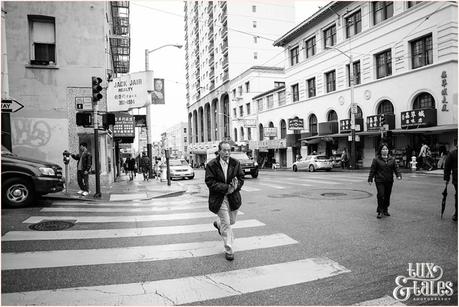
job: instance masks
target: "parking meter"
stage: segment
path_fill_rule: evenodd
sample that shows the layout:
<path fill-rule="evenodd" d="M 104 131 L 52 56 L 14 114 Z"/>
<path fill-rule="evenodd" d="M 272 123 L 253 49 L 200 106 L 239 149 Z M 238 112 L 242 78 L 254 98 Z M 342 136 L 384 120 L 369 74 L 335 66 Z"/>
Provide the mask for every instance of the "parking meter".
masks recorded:
<path fill-rule="evenodd" d="M 66 149 L 63 153 L 63 161 L 65 165 L 68 165 L 70 161 L 70 154 L 71 156 L 70 151 L 69 153 Z"/>

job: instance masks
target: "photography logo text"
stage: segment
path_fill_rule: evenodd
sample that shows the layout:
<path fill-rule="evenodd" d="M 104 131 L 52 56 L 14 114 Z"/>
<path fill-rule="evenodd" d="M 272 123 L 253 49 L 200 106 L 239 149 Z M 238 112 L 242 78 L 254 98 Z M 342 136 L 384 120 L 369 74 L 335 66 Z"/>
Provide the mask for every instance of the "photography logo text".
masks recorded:
<path fill-rule="evenodd" d="M 433 263 L 408 263 L 408 276 L 401 275 L 396 277 L 395 282 L 397 286 L 393 292 L 393 297 L 400 301 L 405 301 L 413 297 L 413 300 L 428 300 L 445 301 L 450 300 L 450 298 L 453 294 L 453 282 L 449 281 L 442 281 L 443 274 L 443 270 L 440 266 Z"/>

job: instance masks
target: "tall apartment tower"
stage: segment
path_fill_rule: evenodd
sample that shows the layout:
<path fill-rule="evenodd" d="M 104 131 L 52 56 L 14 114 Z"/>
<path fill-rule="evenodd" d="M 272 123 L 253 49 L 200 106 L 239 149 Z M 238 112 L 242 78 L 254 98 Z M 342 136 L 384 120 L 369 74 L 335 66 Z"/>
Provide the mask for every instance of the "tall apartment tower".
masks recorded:
<path fill-rule="evenodd" d="M 254 1 L 185 1 L 185 36 L 188 120 L 188 138 L 190 143 L 217 142 L 223 138 L 230 136 L 230 118 L 229 103 L 230 81 L 251 67 L 263 65 L 276 66 L 283 66 L 283 60 L 282 49 L 273 46 L 274 40 L 289 30 L 294 24 L 294 1 L 288 1 L 268 4 Z M 212 131 L 209 136 L 207 130 Z M 212 129 L 206 129 L 210 125 Z"/>

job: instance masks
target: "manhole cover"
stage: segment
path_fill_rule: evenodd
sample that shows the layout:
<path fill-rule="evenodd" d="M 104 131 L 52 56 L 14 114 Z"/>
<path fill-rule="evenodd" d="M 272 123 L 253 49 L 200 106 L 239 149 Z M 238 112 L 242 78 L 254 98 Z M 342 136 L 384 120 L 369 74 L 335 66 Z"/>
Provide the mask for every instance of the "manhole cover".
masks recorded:
<path fill-rule="evenodd" d="M 62 221 L 46 221 L 34 224 L 33 224 L 29 226 L 30 229 L 38 231 L 55 231 L 64 230 L 74 226 L 74 222 Z"/>
<path fill-rule="evenodd" d="M 348 194 L 344 193 L 336 193 L 330 192 L 328 193 L 322 193 L 321 195 L 325 197 L 330 197 L 345 196 Z"/>

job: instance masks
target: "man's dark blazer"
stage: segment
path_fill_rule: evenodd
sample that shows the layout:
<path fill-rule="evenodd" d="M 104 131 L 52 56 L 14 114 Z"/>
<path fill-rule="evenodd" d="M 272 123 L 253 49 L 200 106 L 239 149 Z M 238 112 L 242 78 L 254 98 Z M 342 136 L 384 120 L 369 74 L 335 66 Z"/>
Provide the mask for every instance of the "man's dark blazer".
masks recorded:
<path fill-rule="evenodd" d="M 87 151 L 82 153 L 82 161 L 81 159 L 82 165 L 82 171 L 86 171 L 90 172 L 91 171 L 92 163 L 92 158 L 90 153 Z M 80 161 L 80 154 L 72 154 L 71 157 L 78 161 L 77 164 L 77 168 Z"/>
<path fill-rule="evenodd" d="M 233 193 L 227 195 L 231 211 L 237 210 L 240 207 L 242 202 L 240 192 L 240 190 L 244 182 L 244 174 L 239 161 L 230 157 L 229 160 L 227 178 L 226 183 L 223 170 L 220 164 L 220 156 L 208 162 L 206 166 L 205 178 L 205 182 L 209 190 L 209 210 L 216 214 L 217 214 L 223 201 L 224 197 L 227 192 L 231 182 L 235 176 L 238 180 L 238 184 L 237 187 Z"/>

